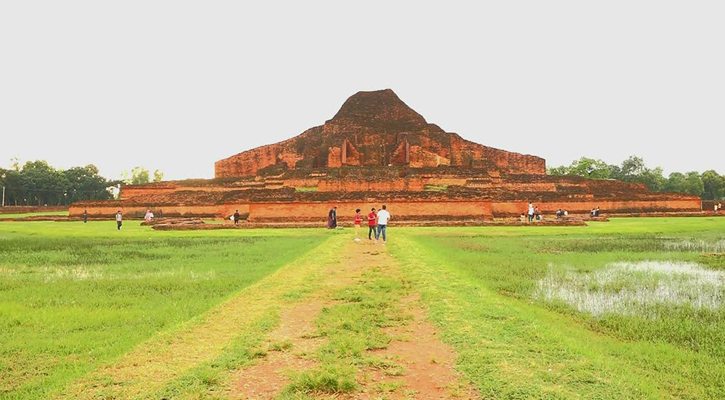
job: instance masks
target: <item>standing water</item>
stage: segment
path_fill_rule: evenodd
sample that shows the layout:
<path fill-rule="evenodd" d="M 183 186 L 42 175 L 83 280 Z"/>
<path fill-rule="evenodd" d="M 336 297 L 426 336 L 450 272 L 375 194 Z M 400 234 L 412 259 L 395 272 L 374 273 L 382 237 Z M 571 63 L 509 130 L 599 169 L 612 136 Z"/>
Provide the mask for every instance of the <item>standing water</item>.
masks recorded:
<path fill-rule="evenodd" d="M 546 301 L 563 301 L 579 311 L 598 316 L 610 313 L 625 315 L 649 315 L 654 306 L 687 306 L 695 309 L 714 310 L 720 308 L 725 300 L 725 272 L 705 269 L 697 263 L 668 261 L 644 261 L 640 262 L 619 262 L 608 264 L 605 268 L 588 273 L 570 271 L 556 272 L 553 267 L 549 275 L 538 282 L 535 296 Z"/>

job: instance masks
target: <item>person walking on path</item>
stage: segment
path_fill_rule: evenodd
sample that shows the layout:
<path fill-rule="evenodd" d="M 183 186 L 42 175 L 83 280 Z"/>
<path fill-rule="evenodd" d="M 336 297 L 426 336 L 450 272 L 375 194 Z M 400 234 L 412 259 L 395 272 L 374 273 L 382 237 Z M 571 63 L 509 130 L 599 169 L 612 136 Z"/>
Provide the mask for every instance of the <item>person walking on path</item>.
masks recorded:
<path fill-rule="evenodd" d="M 83 216 L 83 220 L 84 224 L 87 223 L 88 217 L 88 215 L 87 210 L 84 210 Z"/>
<path fill-rule="evenodd" d="M 328 216 L 328 229 L 335 229 L 337 226 L 337 220 L 336 211 L 337 207 L 334 207 L 329 211 Z"/>
<path fill-rule="evenodd" d="M 360 213 L 362 209 L 356 209 L 356 213 L 354 219 L 355 239 L 356 243 L 360 241 L 360 231 L 363 217 Z"/>
<path fill-rule="evenodd" d="M 378 212 L 377 216 L 378 222 L 378 228 L 376 234 L 376 238 L 375 242 L 376 244 L 382 235 L 383 241 L 383 245 L 387 244 L 386 243 L 386 228 L 388 223 L 391 218 L 390 213 L 386 210 L 386 205 L 382 205 L 382 210 Z"/>
<path fill-rule="evenodd" d="M 240 215 L 238 210 L 236 210 L 233 216 L 234 224 L 237 225 L 238 225 L 240 219 Z"/>
<path fill-rule="evenodd" d="M 119 230 L 120 232 L 122 225 L 122 214 L 121 210 L 119 210 L 116 215 L 115 217 L 117 224 L 117 230 Z"/>
<path fill-rule="evenodd" d="M 376 209 L 372 208 L 370 213 L 368 215 L 368 221 L 369 231 L 368 236 L 369 240 L 373 240 L 373 236 L 377 237 L 376 233 L 377 221 L 377 216 Z"/>
<path fill-rule="evenodd" d="M 530 202 L 529 201 L 528 208 L 528 221 L 531 222 L 533 221 L 534 215 L 535 210 L 533 204 Z"/>

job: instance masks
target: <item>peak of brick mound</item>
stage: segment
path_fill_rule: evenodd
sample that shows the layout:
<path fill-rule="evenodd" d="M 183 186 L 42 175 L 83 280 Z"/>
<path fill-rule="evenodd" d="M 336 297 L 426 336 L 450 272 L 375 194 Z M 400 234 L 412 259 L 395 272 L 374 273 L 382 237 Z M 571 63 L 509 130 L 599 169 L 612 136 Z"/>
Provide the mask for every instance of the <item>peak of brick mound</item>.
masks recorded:
<path fill-rule="evenodd" d="M 500 150 L 466 140 L 457 134 L 446 132 L 435 124 L 428 123 L 422 116 L 408 106 L 390 89 L 374 91 L 359 92 L 348 98 L 333 118 L 322 125 L 311 128 L 299 135 L 285 141 L 248 150 L 215 163 L 215 178 L 232 178 L 256 176 L 279 176 L 287 171 L 298 170 L 309 172 L 347 167 L 361 167 L 371 171 L 376 167 L 396 166 L 421 169 L 426 168 L 449 167 L 527 174 L 545 174 L 545 160 L 539 157 Z"/>
<path fill-rule="evenodd" d="M 391 89 L 374 91 L 361 91 L 350 97 L 342 106 L 338 112 L 328 123 L 343 125 L 351 125 L 375 128 L 383 132 L 403 132 L 420 130 L 426 127 L 427 123 L 425 119 L 402 101 Z"/>

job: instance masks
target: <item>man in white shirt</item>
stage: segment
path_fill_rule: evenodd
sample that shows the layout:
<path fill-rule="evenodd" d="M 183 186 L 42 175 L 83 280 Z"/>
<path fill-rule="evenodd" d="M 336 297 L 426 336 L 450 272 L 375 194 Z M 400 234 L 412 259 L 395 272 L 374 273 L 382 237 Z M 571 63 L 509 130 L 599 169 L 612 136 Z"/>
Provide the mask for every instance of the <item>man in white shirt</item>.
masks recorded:
<path fill-rule="evenodd" d="M 117 222 L 117 230 L 121 230 L 122 224 L 122 214 L 121 210 L 119 210 L 116 215 L 115 218 Z"/>
<path fill-rule="evenodd" d="M 378 228 L 376 234 L 376 238 L 375 242 L 376 244 L 382 234 L 383 240 L 383 246 L 386 242 L 386 228 L 388 223 L 391 218 L 390 214 L 387 210 L 385 205 L 383 205 L 381 210 L 377 214 L 378 224 Z"/>
<path fill-rule="evenodd" d="M 532 203 L 530 202 L 529 201 L 528 208 L 528 218 L 529 222 L 532 222 L 534 217 L 534 207 Z"/>

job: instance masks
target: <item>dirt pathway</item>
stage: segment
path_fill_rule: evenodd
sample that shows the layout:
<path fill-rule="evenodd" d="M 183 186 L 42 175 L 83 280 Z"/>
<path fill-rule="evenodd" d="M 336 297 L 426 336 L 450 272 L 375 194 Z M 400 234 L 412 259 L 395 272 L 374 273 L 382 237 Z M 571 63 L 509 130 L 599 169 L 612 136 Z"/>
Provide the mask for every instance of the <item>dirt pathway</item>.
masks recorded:
<path fill-rule="evenodd" d="M 315 361 L 310 355 L 321 345 L 322 339 L 314 337 L 315 328 L 313 322 L 325 304 L 317 299 L 296 306 L 284 312 L 281 316 L 281 325 L 271 333 L 266 343 L 267 355 L 262 361 L 244 370 L 238 377 L 234 385 L 232 398 L 267 399 L 272 398 L 283 389 L 289 382 L 288 373 L 291 371 L 308 369 L 315 366 Z"/>
<path fill-rule="evenodd" d="M 332 295 L 336 290 L 354 284 L 362 277 L 362 269 L 351 263 L 341 263 L 339 267 L 328 271 L 325 281 L 319 289 L 301 302 L 283 312 L 280 319 L 280 324 L 269 336 L 266 341 L 267 356 L 257 363 L 239 372 L 229 391 L 232 399 L 274 399 L 290 381 L 290 373 L 310 369 L 317 365 L 313 354 L 325 340 L 316 335 L 315 321 L 324 307 L 333 305 Z M 345 248 L 353 247 L 348 244 Z M 345 254 L 344 250 L 339 254 Z"/>
<path fill-rule="evenodd" d="M 475 391 L 465 382 L 454 368 L 455 355 L 452 348 L 440 340 L 438 330 L 426 320 L 426 312 L 415 293 L 408 293 L 399 304 L 408 316 L 408 322 L 402 325 L 383 329 L 393 339 L 386 349 L 367 351 L 369 356 L 378 358 L 403 367 L 391 374 L 389 370 L 371 367 L 359 367 L 356 378 L 358 390 L 348 394 L 310 393 L 314 398 L 359 399 L 469 399 L 478 398 Z M 318 365 L 314 353 L 327 339 L 315 338 L 315 322 L 323 308 L 336 304 L 332 293 L 342 288 L 357 289 L 364 279 L 364 275 L 374 267 L 382 267 L 386 274 L 394 275 L 400 271 L 397 262 L 383 247 L 364 242 L 359 244 L 349 243 L 341 250 L 341 268 L 330 277 L 324 290 L 284 312 L 279 327 L 268 337 L 267 346 L 279 347 L 278 343 L 286 343 L 287 350 L 269 352 L 265 358 L 256 364 L 238 372 L 231 391 L 232 398 L 249 399 L 275 399 L 290 381 L 289 374 L 312 369 Z"/>
<path fill-rule="evenodd" d="M 370 352 L 378 356 L 399 363 L 404 367 L 400 376 L 391 376 L 379 370 L 369 370 L 365 372 L 370 379 L 362 383 L 364 395 L 351 396 L 355 399 L 380 399 L 381 392 L 389 392 L 385 399 L 474 399 L 478 398 L 474 389 L 462 379 L 461 375 L 455 369 L 455 354 L 451 346 L 443 343 L 439 337 L 439 330 L 426 320 L 426 312 L 419 302 L 418 296 L 413 294 L 402 301 L 407 311 L 412 317 L 412 322 L 403 326 L 386 329 L 387 333 L 395 338 L 386 349 Z"/>

